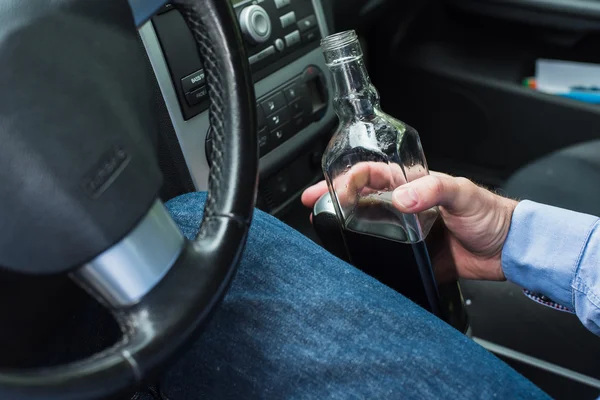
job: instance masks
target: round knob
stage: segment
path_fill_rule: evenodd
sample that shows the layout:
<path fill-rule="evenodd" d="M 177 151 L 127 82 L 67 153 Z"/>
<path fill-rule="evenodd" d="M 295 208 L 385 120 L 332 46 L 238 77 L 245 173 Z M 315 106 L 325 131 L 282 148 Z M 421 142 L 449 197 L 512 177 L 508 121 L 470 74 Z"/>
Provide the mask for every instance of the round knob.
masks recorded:
<path fill-rule="evenodd" d="M 263 7 L 256 5 L 252 5 L 243 9 L 240 15 L 240 26 L 242 31 L 246 37 L 247 40 L 253 44 L 265 43 L 270 37 L 272 29 L 270 18 L 268 14 Z"/>

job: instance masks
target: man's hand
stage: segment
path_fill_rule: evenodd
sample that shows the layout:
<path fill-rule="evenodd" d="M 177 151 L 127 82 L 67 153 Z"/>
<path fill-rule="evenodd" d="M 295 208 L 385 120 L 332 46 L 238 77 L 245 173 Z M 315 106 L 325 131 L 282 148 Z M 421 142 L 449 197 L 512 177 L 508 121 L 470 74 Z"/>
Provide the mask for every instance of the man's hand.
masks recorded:
<path fill-rule="evenodd" d="M 518 202 L 497 195 L 476 185 L 465 178 L 456 178 L 443 174 L 432 172 L 432 174 L 398 187 L 393 194 L 393 204 L 400 211 L 406 213 L 417 213 L 438 205 L 447 229 L 445 248 L 432 260 L 435 269 L 445 270 L 452 267 L 460 277 L 468 279 L 501 280 L 505 279 L 501 264 L 502 249 L 508 233 L 513 212 Z M 305 190 L 302 196 L 302 203 L 311 209 L 318 199 L 328 190 L 326 183 L 323 181 Z"/>

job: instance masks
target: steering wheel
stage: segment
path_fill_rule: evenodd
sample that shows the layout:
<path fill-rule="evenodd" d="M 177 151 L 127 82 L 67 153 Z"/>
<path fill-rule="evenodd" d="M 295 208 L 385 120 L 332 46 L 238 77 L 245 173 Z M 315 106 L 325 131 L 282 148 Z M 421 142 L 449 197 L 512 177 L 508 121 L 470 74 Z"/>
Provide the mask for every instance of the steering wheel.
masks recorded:
<path fill-rule="evenodd" d="M 200 333 L 201 329 L 225 293 L 238 264 L 251 222 L 257 187 L 258 158 L 254 91 L 249 67 L 236 16 L 228 0 L 178 0 L 171 2 L 181 12 L 194 35 L 205 66 L 210 104 L 210 119 L 213 131 L 212 165 L 209 181 L 209 192 L 200 232 L 194 241 L 185 240 L 158 198 L 161 178 L 153 142 L 160 127 L 153 109 L 153 79 L 126 0 L 96 0 L 14 0 L 0 4 L 0 171 L 0 227 L 0 265 L 9 272 L 31 276 L 68 274 L 114 315 L 124 335 L 115 345 L 87 359 L 56 367 L 0 371 L 0 399 L 97 399 L 132 391 L 158 373 Z"/>

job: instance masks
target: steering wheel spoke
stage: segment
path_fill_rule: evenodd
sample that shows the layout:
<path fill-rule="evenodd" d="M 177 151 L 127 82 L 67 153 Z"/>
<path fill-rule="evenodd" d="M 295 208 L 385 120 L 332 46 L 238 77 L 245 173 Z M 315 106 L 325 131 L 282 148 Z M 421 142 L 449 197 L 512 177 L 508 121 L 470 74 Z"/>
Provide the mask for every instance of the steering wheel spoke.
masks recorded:
<path fill-rule="evenodd" d="M 136 304 L 164 277 L 175 262 L 180 254 L 184 245 L 184 238 L 165 208 L 161 201 L 157 200 L 143 219 L 126 237 L 94 259 L 70 274 L 73 279 L 102 302 L 116 308 L 122 308 Z"/>

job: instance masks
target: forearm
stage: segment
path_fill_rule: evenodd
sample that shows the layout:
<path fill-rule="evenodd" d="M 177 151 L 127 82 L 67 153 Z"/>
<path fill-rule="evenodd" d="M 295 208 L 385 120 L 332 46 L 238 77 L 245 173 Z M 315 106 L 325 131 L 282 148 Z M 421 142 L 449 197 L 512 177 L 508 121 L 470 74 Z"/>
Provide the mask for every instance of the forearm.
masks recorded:
<path fill-rule="evenodd" d="M 517 207 L 514 212 L 509 233 L 502 252 L 502 267 L 507 279 L 531 291 L 545 295 L 563 306 L 573 310 L 588 329 L 596 334 L 600 335 L 600 223 L 597 217 L 539 204 L 524 200 Z"/>

